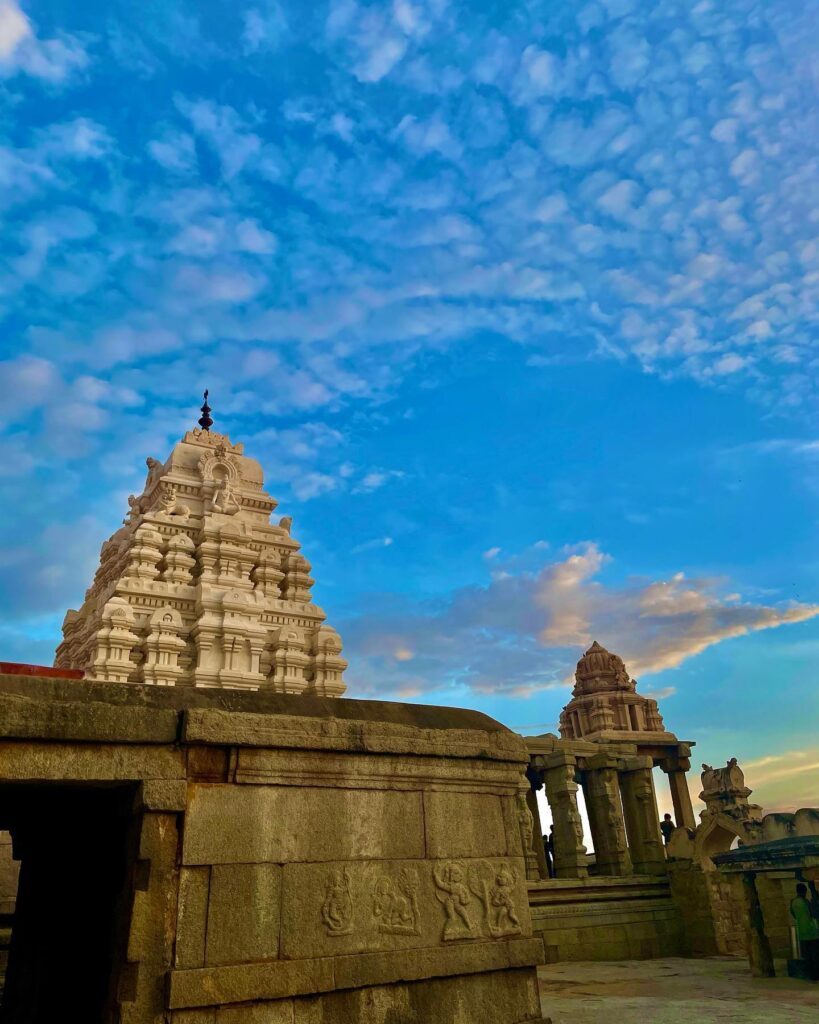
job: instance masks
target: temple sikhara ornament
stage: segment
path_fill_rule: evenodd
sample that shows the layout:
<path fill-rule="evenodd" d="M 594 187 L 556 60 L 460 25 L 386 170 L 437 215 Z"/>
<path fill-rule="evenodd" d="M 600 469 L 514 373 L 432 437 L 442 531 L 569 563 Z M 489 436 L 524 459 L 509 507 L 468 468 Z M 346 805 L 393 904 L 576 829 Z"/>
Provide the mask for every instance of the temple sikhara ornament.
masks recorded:
<path fill-rule="evenodd" d="M 649 734 L 661 739 L 674 739 L 673 734 L 666 732 L 656 700 L 637 694 L 636 681 L 631 678 L 622 659 L 595 641 L 577 663 L 572 698 L 560 714 L 560 734 L 567 739 L 604 738 L 616 739 L 618 734 L 628 733 L 644 735 Z"/>
<path fill-rule="evenodd" d="M 325 612 L 311 601 L 311 567 L 291 533 L 291 517 L 269 522 L 278 502 L 264 491 L 262 467 L 226 436 L 209 430 L 213 423 L 206 390 L 199 428 L 187 432 L 164 463 L 149 457 L 143 493 L 128 498 L 130 512 L 122 527 L 102 546 L 99 567 L 81 609 L 67 611 L 55 666 L 83 670 L 89 680 L 174 686 L 221 687 L 339 697 L 346 689 L 342 676 L 347 666 L 338 633 L 325 622 Z"/>

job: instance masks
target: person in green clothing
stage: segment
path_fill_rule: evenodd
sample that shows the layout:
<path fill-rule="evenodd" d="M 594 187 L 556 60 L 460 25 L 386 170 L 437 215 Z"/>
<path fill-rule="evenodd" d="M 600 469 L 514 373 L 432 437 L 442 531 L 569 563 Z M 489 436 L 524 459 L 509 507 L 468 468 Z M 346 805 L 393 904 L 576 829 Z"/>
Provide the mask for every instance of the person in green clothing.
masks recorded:
<path fill-rule="evenodd" d="M 803 958 L 806 962 L 808 977 L 813 980 L 819 980 L 819 923 L 813 913 L 813 907 L 807 897 L 808 889 L 804 883 L 798 883 L 796 887 L 796 896 L 790 903 L 790 913 L 794 921 Z"/>

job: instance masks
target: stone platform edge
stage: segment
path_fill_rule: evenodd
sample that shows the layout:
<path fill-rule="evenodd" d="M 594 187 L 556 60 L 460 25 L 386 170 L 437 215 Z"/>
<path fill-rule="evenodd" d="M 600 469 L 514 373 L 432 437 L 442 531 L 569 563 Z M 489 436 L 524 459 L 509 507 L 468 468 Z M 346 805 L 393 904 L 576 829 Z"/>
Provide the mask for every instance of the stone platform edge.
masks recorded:
<path fill-rule="evenodd" d="M 132 684 L 90 683 L 72 678 L 6 674 L 0 673 L 0 738 L 61 742 L 242 746 L 486 759 L 524 764 L 529 760 L 524 740 L 488 716 L 471 710 L 387 702 L 181 687 L 169 688 Z"/>
<path fill-rule="evenodd" d="M 298 960 L 276 961 L 171 971 L 168 976 L 168 1009 L 175 1010 L 257 1001 L 276 1000 L 348 989 L 466 974 L 536 966 L 544 962 L 544 948 L 540 938 L 519 938 L 510 940 L 464 943 L 447 948 L 431 947 L 424 949 L 366 953 Z"/>

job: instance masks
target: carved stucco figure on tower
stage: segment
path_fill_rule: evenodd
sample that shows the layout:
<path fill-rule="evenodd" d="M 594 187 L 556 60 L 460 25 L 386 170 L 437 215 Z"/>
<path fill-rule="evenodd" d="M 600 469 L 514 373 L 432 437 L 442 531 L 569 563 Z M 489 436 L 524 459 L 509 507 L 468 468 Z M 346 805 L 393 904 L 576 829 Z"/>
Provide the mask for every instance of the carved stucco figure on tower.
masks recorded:
<path fill-rule="evenodd" d="M 560 714 L 560 734 L 567 739 L 627 739 L 623 734 L 639 734 L 640 738 L 652 737 L 661 740 L 672 741 L 676 738 L 665 729 L 656 701 L 636 693 L 636 681 L 630 678 L 622 658 L 608 651 L 595 641 L 577 663 L 572 698 Z"/>
<path fill-rule="evenodd" d="M 278 503 L 263 490 L 262 467 L 226 436 L 210 432 L 209 408 L 203 407 L 202 429 L 188 431 L 163 465 L 150 457 L 143 494 L 129 499 L 130 513 L 123 526 L 102 546 L 100 564 L 80 611 L 68 610 L 55 666 L 84 670 L 88 680 L 269 690 L 339 697 L 346 689 L 342 676 L 346 666 L 338 633 L 326 623 L 323 610 L 311 602 L 311 567 L 290 532 L 290 517 L 273 526 L 269 518 Z"/>

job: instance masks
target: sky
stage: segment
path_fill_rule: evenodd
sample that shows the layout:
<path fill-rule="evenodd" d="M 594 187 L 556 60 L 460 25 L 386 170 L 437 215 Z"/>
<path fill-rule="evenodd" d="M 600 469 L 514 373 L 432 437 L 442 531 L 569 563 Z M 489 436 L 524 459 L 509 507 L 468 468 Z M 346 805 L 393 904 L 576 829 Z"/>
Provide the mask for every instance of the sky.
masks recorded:
<path fill-rule="evenodd" d="M 658 697 L 668 729 L 696 742 L 694 767 L 738 756 L 757 800 L 770 810 L 819 804 L 819 508 L 816 339 L 819 280 L 819 9 L 807 0 L 601 0 L 545 3 L 426 0 L 297 2 L 0 0 L 0 658 L 50 664 L 66 607 L 79 607 L 104 539 L 116 529 L 144 478 L 146 455 L 163 459 L 196 417 L 207 386 L 217 428 L 246 443 L 314 566 L 315 596 L 346 641 L 348 696 L 476 707 L 527 735 L 555 731 L 577 658 L 594 638 L 624 657 L 642 692 Z"/>

